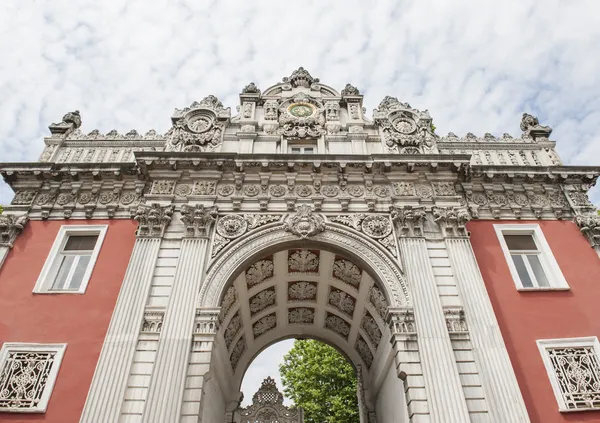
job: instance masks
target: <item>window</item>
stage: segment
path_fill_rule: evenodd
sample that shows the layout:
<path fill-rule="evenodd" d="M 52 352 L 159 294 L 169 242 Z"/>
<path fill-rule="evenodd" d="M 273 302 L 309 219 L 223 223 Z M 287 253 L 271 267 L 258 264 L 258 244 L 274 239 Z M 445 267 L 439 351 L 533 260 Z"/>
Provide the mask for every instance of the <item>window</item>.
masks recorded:
<path fill-rule="evenodd" d="M 66 346 L 66 344 L 39 344 L 5 343 L 0 350 L 0 412 L 27 412 L 34 413 L 45 412 L 58 372 Z"/>
<path fill-rule="evenodd" d="M 544 340 L 538 340 L 537 343 L 561 412 L 589 410 L 600 410 L 600 345 L 597 337 Z"/>
<path fill-rule="evenodd" d="M 316 145 L 309 145 L 311 144 L 306 145 L 294 144 L 289 146 L 289 153 L 296 154 L 315 154 L 316 152 Z"/>
<path fill-rule="evenodd" d="M 569 289 L 568 285 L 544 237 L 538 224 L 497 224 L 494 226 L 514 281 L 518 290 L 540 290 Z"/>
<path fill-rule="evenodd" d="M 88 283 L 104 237 L 107 227 L 106 225 L 67 225 L 61 227 L 34 289 L 35 293 L 84 293 Z"/>

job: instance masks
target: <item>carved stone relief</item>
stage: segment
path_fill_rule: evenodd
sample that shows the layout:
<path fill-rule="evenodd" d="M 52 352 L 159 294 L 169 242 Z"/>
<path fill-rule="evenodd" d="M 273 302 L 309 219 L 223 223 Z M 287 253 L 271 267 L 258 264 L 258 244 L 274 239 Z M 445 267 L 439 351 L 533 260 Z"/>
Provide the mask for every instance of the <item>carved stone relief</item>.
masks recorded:
<path fill-rule="evenodd" d="M 319 273 L 319 250 L 288 250 L 288 273 Z"/>
<path fill-rule="evenodd" d="M 253 264 L 246 270 L 245 275 L 246 282 L 249 289 L 256 285 L 260 284 L 262 282 L 273 277 L 274 271 L 273 257 L 271 256 L 258 261 Z"/>
<path fill-rule="evenodd" d="M 345 339 L 347 339 L 350 332 L 350 325 L 343 319 L 334 314 L 328 312 L 325 321 L 325 327 L 335 332 L 339 335 Z"/>
<path fill-rule="evenodd" d="M 276 296 L 275 287 L 271 287 L 261 291 L 249 299 L 250 310 L 252 315 L 259 313 L 269 307 L 275 305 L 276 301 Z"/>
<path fill-rule="evenodd" d="M 300 282 L 290 282 L 288 286 L 288 301 L 292 302 L 297 301 L 316 301 L 317 289 L 317 284 L 314 282 L 298 281 Z"/>

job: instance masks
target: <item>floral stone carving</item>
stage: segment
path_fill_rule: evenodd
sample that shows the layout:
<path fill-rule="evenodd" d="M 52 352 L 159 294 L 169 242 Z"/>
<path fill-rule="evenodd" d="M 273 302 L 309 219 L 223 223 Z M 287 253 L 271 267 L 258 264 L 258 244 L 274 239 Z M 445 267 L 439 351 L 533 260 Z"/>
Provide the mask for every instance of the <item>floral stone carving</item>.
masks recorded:
<path fill-rule="evenodd" d="M 309 206 L 305 204 L 297 206 L 296 213 L 292 215 L 287 216 L 283 223 L 284 230 L 305 239 L 316 235 L 325 230 L 325 221 L 323 217 L 313 213 L 313 209 Z"/>
<path fill-rule="evenodd" d="M 275 304 L 276 296 L 275 287 L 271 287 L 262 291 L 250 298 L 249 303 L 251 314 L 254 315 Z"/>
<path fill-rule="evenodd" d="M 362 272 L 360 268 L 350 261 L 346 259 L 336 257 L 333 265 L 332 276 L 337 279 L 342 281 L 358 290 L 362 276 Z"/>
<path fill-rule="evenodd" d="M 142 204 L 138 206 L 134 218 L 139 223 L 137 233 L 137 237 L 162 237 L 166 228 L 171 220 L 174 210 L 174 206 L 161 207 L 160 205 L 155 203 L 156 204 L 148 205 Z"/>
<path fill-rule="evenodd" d="M 17 236 L 24 228 L 29 218 L 27 214 L 19 216 L 7 214 L 0 214 L 0 246 L 6 246 L 12 248 L 15 240 Z"/>
<path fill-rule="evenodd" d="M 277 324 L 276 313 L 272 313 L 263 317 L 253 324 L 252 329 L 253 327 L 253 334 L 255 338 L 260 336 L 272 329 L 276 327 Z"/>
<path fill-rule="evenodd" d="M 257 261 L 246 270 L 246 281 L 248 288 L 250 288 L 260 283 L 269 278 L 273 277 L 274 270 L 274 266 L 272 257 Z"/>
<path fill-rule="evenodd" d="M 327 316 L 325 320 L 325 327 L 337 333 L 345 339 L 348 337 L 350 330 L 350 325 L 343 319 L 331 313 L 327 313 Z"/>
<path fill-rule="evenodd" d="M 288 301 L 312 301 L 316 300 L 317 286 L 314 282 L 299 281 L 290 283 L 288 287 Z"/>
<path fill-rule="evenodd" d="M 208 207 L 198 204 L 194 207 L 192 207 L 186 204 L 182 206 L 181 212 L 182 216 L 182 222 L 184 223 L 186 231 L 186 236 L 199 237 L 204 237 L 208 236 L 208 230 L 210 227 L 211 223 L 215 221 L 217 216 L 217 206 Z"/>
<path fill-rule="evenodd" d="M 288 250 L 288 273 L 294 273 L 298 272 L 301 273 L 318 273 L 319 267 L 319 258 L 318 251 L 304 250 Z"/>
<path fill-rule="evenodd" d="M 314 323 L 314 309 L 305 307 L 298 307 L 289 309 L 288 316 L 288 323 L 293 324 L 310 324 Z"/>

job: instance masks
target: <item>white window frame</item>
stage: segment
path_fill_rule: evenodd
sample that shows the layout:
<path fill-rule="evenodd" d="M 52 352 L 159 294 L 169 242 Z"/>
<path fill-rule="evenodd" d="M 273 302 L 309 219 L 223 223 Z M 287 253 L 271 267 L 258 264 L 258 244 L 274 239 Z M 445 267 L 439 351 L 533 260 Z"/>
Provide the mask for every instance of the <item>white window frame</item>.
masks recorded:
<path fill-rule="evenodd" d="M 48 376 L 44 390 L 40 400 L 36 407 L 26 408 L 0 408 L 0 413 L 4 412 L 25 413 L 45 413 L 48 405 L 64 354 L 67 344 L 49 344 L 27 343 L 4 343 L 0 349 L 0 370 L 2 370 L 5 362 L 10 352 L 31 352 L 35 353 L 44 352 L 55 352 L 54 362 Z"/>
<path fill-rule="evenodd" d="M 288 154 L 317 154 L 317 145 L 315 142 L 314 144 L 308 143 L 289 143 L 288 146 Z M 300 148 L 301 152 L 300 153 L 296 153 L 292 152 L 293 147 L 294 148 Z M 310 153 L 305 153 L 305 148 L 312 148 L 314 152 Z"/>
<path fill-rule="evenodd" d="M 62 225 L 54 242 L 40 274 L 36 282 L 33 292 L 41 294 L 84 294 L 92 274 L 98 255 L 100 251 L 107 231 L 108 225 Z M 97 235 L 98 239 L 91 255 L 89 263 L 78 290 L 50 290 L 54 282 L 52 272 L 63 248 L 66 243 L 70 235 Z"/>
<path fill-rule="evenodd" d="M 498 239 L 502 249 L 512 277 L 517 289 L 521 291 L 570 290 L 569 286 L 544 236 L 539 224 L 494 224 L 494 228 Z M 521 280 L 504 237 L 505 233 L 507 235 L 532 235 L 534 241 L 540 252 L 540 260 L 541 264 L 550 286 L 546 287 L 525 287 Z"/>
<path fill-rule="evenodd" d="M 600 342 L 596 336 L 588 337 L 552 339 L 537 340 L 536 342 L 539 350 L 559 407 L 560 412 L 598 411 L 600 408 L 577 408 L 571 409 L 566 406 L 557 376 L 550 357 L 547 350 L 554 348 L 565 348 L 592 347 L 600 359 Z"/>

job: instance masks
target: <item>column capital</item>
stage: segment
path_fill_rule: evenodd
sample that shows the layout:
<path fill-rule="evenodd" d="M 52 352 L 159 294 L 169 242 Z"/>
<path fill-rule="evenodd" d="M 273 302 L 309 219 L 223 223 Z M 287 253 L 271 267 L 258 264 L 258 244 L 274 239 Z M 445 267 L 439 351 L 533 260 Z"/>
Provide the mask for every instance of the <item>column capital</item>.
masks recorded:
<path fill-rule="evenodd" d="M 218 319 L 220 311 L 220 308 L 198 308 L 195 313 L 194 330 L 194 334 L 214 335 L 217 331 L 219 326 L 219 321 Z"/>
<path fill-rule="evenodd" d="M 161 238 L 170 222 L 174 211 L 174 205 L 163 206 L 157 203 L 153 203 L 149 205 L 145 204 L 140 204 L 136 210 L 134 218 L 138 223 L 138 228 L 136 234 L 137 238 Z"/>
<path fill-rule="evenodd" d="M 399 237 L 423 237 L 423 225 L 425 220 L 426 214 L 424 207 L 419 207 L 405 206 L 401 207 L 397 206 L 390 206 L 390 214 L 392 221 L 397 222 L 400 226 L 400 230 Z"/>
<path fill-rule="evenodd" d="M 208 231 L 212 223 L 216 220 L 218 212 L 217 206 L 215 205 L 208 207 L 201 204 L 196 204 L 195 206 L 183 205 L 181 209 L 182 219 L 181 219 L 185 226 L 185 237 L 208 237 Z"/>
<path fill-rule="evenodd" d="M 443 237 L 468 237 L 469 235 L 465 224 L 472 218 L 466 207 L 433 207 L 432 210 L 434 220 L 439 226 L 442 232 Z"/>
<path fill-rule="evenodd" d="M 19 216 L 11 214 L 0 214 L 0 245 L 5 247 L 12 248 L 15 240 L 17 236 L 23 229 L 29 219 L 28 214 L 24 214 Z"/>
<path fill-rule="evenodd" d="M 386 319 L 393 337 L 397 335 L 403 336 L 416 335 L 416 328 L 413 309 L 404 307 L 402 308 L 393 308 L 389 307 L 387 312 Z"/>
<path fill-rule="evenodd" d="M 600 247 L 600 215 L 588 214 L 590 215 L 575 215 L 574 221 L 579 227 L 581 232 L 588 240 L 594 248 Z"/>

